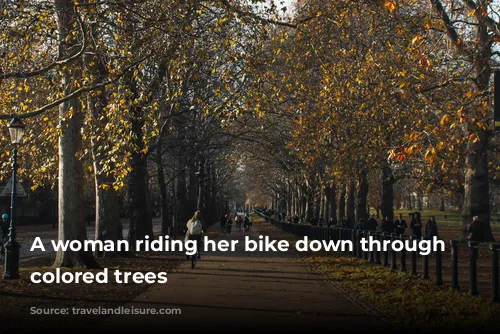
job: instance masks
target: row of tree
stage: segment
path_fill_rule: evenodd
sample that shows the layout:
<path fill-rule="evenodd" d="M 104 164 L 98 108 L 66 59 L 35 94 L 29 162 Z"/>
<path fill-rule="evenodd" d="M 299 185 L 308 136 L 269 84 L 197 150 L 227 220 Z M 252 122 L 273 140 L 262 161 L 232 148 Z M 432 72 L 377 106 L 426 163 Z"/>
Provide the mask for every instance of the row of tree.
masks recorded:
<path fill-rule="evenodd" d="M 482 222 L 484 240 L 493 240 L 490 224 L 492 196 L 498 189 L 498 139 L 494 136 L 493 111 L 493 73 L 498 62 L 500 31 L 498 4 L 489 0 L 459 1 L 455 0 L 341 1 L 330 2 L 314 1 L 296 1 L 295 18 L 315 18 L 298 20 L 295 25 L 274 26 L 271 41 L 262 45 L 261 52 L 253 61 L 259 79 L 252 82 L 249 104 L 262 118 L 255 122 L 263 127 L 261 133 L 255 136 L 259 147 L 270 146 L 269 150 L 252 149 L 250 166 L 255 165 L 253 173 L 257 178 L 263 162 L 273 171 L 260 177 L 262 188 L 272 199 L 273 207 L 289 215 L 321 216 L 325 218 L 347 215 L 353 221 L 367 218 L 369 206 L 380 208 L 382 216 L 394 219 L 395 197 L 399 203 L 414 193 L 436 197 L 455 202 L 461 211 L 465 228 L 477 214 Z"/>
<path fill-rule="evenodd" d="M 58 200 L 59 240 L 82 240 L 87 239 L 84 204 L 85 191 L 91 183 L 95 191 L 96 239 L 114 241 L 120 237 L 120 201 L 124 199 L 129 220 L 127 237 L 130 242 L 152 235 L 152 194 L 159 193 L 163 233 L 179 230 L 198 208 L 209 223 L 227 210 L 229 184 L 240 160 L 234 147 L 240 133 L 237 125 L 226 125 L 239 114 L 249 80 L 247 63 L 253 56 L 261 39 L 265 39 L 269 22 L 256 14 L 275 11 L 273 7 L 265 8 L 222 1 L 139 1 L 56 0 L 52 1 L 4 1 L 0 3 L 0 119 L 6 121 L 15 115 L 26 121 L 27 132 L 21 152 L 20 173 L 22 181 L 30 183 L 32 191 L 52 185 L 57 187 Z M 67 251 L 58 253 L 54 266 L 98 267 L 95 256 L 115 255 Z M 1 155 L 3 177 L 8 180 L 9 136 L 3 136 L 0 144 L 3 148 Z"/>

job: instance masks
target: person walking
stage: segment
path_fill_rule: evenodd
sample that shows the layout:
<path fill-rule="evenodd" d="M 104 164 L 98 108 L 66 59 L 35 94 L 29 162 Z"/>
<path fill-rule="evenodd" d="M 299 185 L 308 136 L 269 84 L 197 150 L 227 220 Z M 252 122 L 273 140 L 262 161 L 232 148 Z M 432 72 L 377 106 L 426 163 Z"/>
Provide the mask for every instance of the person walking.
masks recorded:
<path fill-rule="evenodd" d="M 388 217 L 384 217 L 382 220 L 381 225 L 381 233 L 386 232 L 390 234 L 394 232 L 394 226 L 393 222 L 388 219 Z"/>
<path fill-rule="evenodd" d="M 356 223 L 355 228 L 357 230 L 364 230 L 365 228 L 364 220 L 362 219 L 361 219 Z"/>
<path fill-rule="evenodd" d="M 431 239 L 434 237 L 439 238 L 438 227 L 434 216 L 431 216 L 427 222 L 425 228 L 425 236 Z"/>
<path fill-rule="evenodd" d="M 420 239 L 422 236 L 422 224 L 417 212 L 416 211 L 413 215 L 413 217 L 410 223 L 410 227 L 412 231 L 412 235 Z"/>
<path fill-rule="evenodd" d="M 1 242 L 0 248 L 1 254 L 0 253 L 0 258 L 3 259 L 5 258 L 5 244 L 7 243 L 9 235 L 10 229 L 9 215 L 5 213 L 5 214 L 2 215 L 1 226 L 1 238 L 0 242 Z"/>
<path fill-rule="evenodd" d="M 220 232 L 221 234 L 225 234 L 226 229 L 227 215 L 222 215 L 220 218 Z"/>
<path fill-rule="evenodd" d="M 478 243 L 483 241 L 481 235 L 481 225 L 478 216 L 474 216 L 472 221 L 469 225 L 467 229 L 468 234 L 469 232 L 468 239 L 470 241 L 474 241 L 478 242 Z"/>
<path fill-rule="evenodd" d="M 374 214 L 372 214 L 370 218 L 365 225 L 365 229 L 371 231 L 376 231 L 377 228 L 379 224 L 378 223 L 376 219 Z"/>
<path fill-rule="evenodd" d="M 400 235 L 404 235 L 407 227 L 407 223 L 403 218 L 402 214 L 399 214 L 398 217 L 397 221 L 396 219 L 394 226 L 395 225 L 396 232 L 398 236 Z"/>
<path fill-rule="evenodd" d="M 226 232 L 229 236 L 231 233 L 231 231 L 233 222 L 231 217 L 228 213 L 227 218 L 228 216 L 226 223 Z"/>

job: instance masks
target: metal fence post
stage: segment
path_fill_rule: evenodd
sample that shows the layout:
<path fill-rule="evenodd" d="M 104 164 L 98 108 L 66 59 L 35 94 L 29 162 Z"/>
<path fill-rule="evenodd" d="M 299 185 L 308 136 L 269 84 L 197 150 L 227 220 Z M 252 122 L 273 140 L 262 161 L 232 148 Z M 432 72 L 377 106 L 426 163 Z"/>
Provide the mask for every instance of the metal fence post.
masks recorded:
<path fill-rule="evenodd" d="M 418 247 L 416 250 L 411 252 L 411 275 L 417 275 L 417 259 Z M 411 237 L 410 235 L 410 240 L 413 244 L 414 241 L 416 241 L 416 237 L 412 235 Z"/>
<path fill-rule="evenodd" d="M 469 244 L 470 264 L 470 269 L 469 290 L 469 294 L 474 295 L 478 295 L 477 278 L 477 254 L 478 250 L 477 247 L 478 243 L 474 241 L 469 241 L 468 246 Z"/>
<path fill-rule="evenodd" d="M 491 244 L 490 249 L 492 252 L 492 260 L 491 283 L 491 301 L 494 303 L 500 303 L 500 291 L 499 264 L 500 266 L 499 260 L 499 256 L 500 244 Z"/>
<path fill-rule="evenodd" d="M 381 237 L 381 233 L 377 231 L 375 234 L 375 238 L 380 242 L 381 246 L 381 247 L 380 251 L 376 251 L 376 256 L 375 260 L 376 264 L 381 264 L 381 252 L 383 252 L 383 242 Z"/>
<path fill-rule="evenodd" d="M 392 245 L 394 241 L 395 241 L 397 237 L 396 233 L 391 233 L 391 256 L 392 260 L 391 267 L 392 270 L 397 270 L 397 265 L 396 263 L 397 259 L 396 255 L 397 256 L 396 252 L 392 249 Z"/>
<path fill-rule="evenodd" d="M 422 255 L 422 264 L 423 268 L 422 277 L 424 279 L 430 279 L 429 274 L 429 255 Z M 428 240 L 428 238 L 427 237 L 423 237 L 422 240 Z"/>
<path fill-rule="evenodd" d="M 387 249 L 383 250 L 383 265 L 384 267 L 388 267 L 389 265 L 388 256 L 389 258 L 389 251 L 390 250 Z M 382 239 L 385 240 L 389 240 L 390 237 L 388 233 L 387 232 L 383 232 L 382 235 Z"/>
<path fill-rule="evenodd" d="M 406 272 L 406 251 L 404 246 L 401 251 L 400 254 L 400 263 L 401 263 L 400 267 L 400 271 L 402 272 Z M 402 234 L 400 235 L 400 239 L 403 243 L 403 247 L 404 245 L 404 242 L 406 238 L 406 236 Z"/>
<path fill-rule="evenodd" d="M 442 251 L 440 250 L 436 250 L 435 254 L 436 256 L 436 277 L 435 275 L 436 281 L 436 285 L 441 285 L 443 284 L 442 273 Z"/>
<path fill-rule="evenodd" d="M 458 275 L 458 245 L 459 241 L 457 240 L 450 240 L 451 251 L 452 269 L 452 281 L 451 288 L 459 290 Z"/>

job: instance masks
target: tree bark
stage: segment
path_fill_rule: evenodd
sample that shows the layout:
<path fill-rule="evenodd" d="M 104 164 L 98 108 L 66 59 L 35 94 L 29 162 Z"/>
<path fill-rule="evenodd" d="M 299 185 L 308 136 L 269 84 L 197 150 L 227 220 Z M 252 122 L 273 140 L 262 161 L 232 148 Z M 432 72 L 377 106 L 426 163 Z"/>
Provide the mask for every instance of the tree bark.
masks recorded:
<path fill-rule="evenodd" d="M 113 179 L 112 175 L 108 175 L 102 170 L 104 163 L 103 152 L 106 148 L 107 143 L 104 137 L 100 135 L 105 132 L 105 125 L 109 122 L 104 108 L 108 105 L 107 91 L 104 87 L 100 90 L 87 95 L 87 108 L 92 120 L 92 134 L 91 141 L 95 187 L 95 240 L 106 241 L 112 241 L 115 245 L 122 235 L 120 230 L 119 199 L 117 191 L 113 186 Z M 91 42 L 94 53 L 85 56 L 86 65 L 94 78 L 104 78 L 109 76 L 106 66 L 97 52 L 97 47 L 92 42 L 100 38 L 93 29 Z M 112 257 L 117 255 L 117 251 L 107 252 L 99 252 L 97 251 L 93 253 L 98 257 Z M 112 163 L 109 163 L 111 169 L 113 169 Z"/>
<path fill-rule="evenodd" d="M 358 221 L 362 219 L 365 223 L 368 220 L 367 201 L 368 192 L 369 188 L 366 170 L 362 170 L 360 176 L 358 194 L 357 199 L 357 214 L 356 214 Z"/>
<path fill-rule="evenodd" d="M 157 143 L 156 152 L 156 164 L 157 170 L 158 184 L 160 189 L 161 203 L 161 232 L 162 236 L 169 235 L 170 233 L 168 217 L 169 217 L 168 210 L 168 198 L 167 185 L 165 181 L 165 177 L 164 172 L 162 154 L 162 145 L 161 140 Z"/>
<path fill-rule="evenodd" d="M 475 143 L 469 142 L 467 148 L 465 182 L 465 192 L 462 213 L 462 231 L 461 240 L 466 240 L 467 236 L 466 228 L 471 221 L 473 216 L 478 216 L 481 225 L 483 240 L 484 242 L 494 241 L 490 223 L 490 206 L 488 166 L 487 152 L 488 142 L 488 134 L 481 130 L 479 141 Z"/>
<path fill-rule="evenodd" d="M 329 219 L 333 218 L 336 219 L 337 211 L 336 195 L 336 191 L 335 187 L 330 187 L 328 193 L 329 194 L 328 199 L 329 203 L 328 208 L 329 214 L 328 212 Z"/>
<path fill-rule="evenodd" d="M 439 211 L 445 211 L 445 201 L 444 197 L 441 197 L 440 200 L 440 204 Z"/>
<path fill-rule="evenodd" d="M 348 194 L 347 199 L 347 216 L 349 227 L 354 226 L 355 218 L 355 195 L 356 185 L 353 179 L 349 182 Z"/>
<path fill-rule="evenodd" d="M 391 168 L 387 166 L 382 168 L 382 217 L 387 217 L 387 220 L 394 221 L 394 194 L 393 187 L 395 180 Z"/>
<path fill-rule="evenodd" d="M 80 159 L 76 156 L 82 145 L 81 129 L 83 118 L 79 100 L 75 98 L 62 103 L 59 107 L 59 114 L 61 133 L 59 137 L 59 183 L 58 187 L 59 205 L 59 224 L 58 239 L 62 241 L 77 240 L 82 242 L 87 239 L 84 211 L 83 187 L 84 183 L 83 165 Z M 57 26 L 61 42 L 60 49 L 65 56 L 71 54 L 73 47 L 77 42 L 73 37 L 66 42 L 66 38 L 71 35 L 72 31 L 76 26 L 77 21 L 73 1 L 67 0 L 54 0 L 57 22 Z M 65 252 L 59 250 L 52 266 L 57 267 L 72 267 L 95 268 L 100 268 L 91 252 L 69 250 Z M 72 64 L 66 69 L 61 71 L 64 94 L 69 94 L 74 80 L 82 75 L 79 64 Z"/>
<path fill-rule="evenodd" d="M 339 216 L 338 221 L 340 222 L 341 219 L 346 216 L 345 208 L 346 202 L 346 189 L 345 185 L 342 185 L 341 187 L 341 191 L 339 197 L 339 203 L 338 207 L 339 211 Z"/>

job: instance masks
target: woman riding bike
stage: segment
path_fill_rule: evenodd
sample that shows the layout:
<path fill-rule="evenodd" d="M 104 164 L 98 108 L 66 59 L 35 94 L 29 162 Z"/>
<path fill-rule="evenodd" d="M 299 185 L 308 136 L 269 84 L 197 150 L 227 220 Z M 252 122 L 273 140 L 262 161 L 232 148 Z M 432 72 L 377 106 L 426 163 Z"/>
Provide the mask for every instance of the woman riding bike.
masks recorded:
<path fill-rule="evenodd" d="M 252 222 L 249 217 L 247 213 L 244 218 L 244 232 L 249 232 L 252 228 Z"/>
<path fill-rule="evenodd" d="M 197 248 L 197 252 L 195 255 L 191 255 L 194 257 L 193 262 L 195 262 L 196 256 L 199 260 L 201 258 L 200 253 L 201 248 L 202 244 L 202 237 L 205 230 L 206 230 L 202 220 L 200 211 L 196 211 L 191 219 L 187 222 L 186 227 L 187 228 L 185 237 L 185 241 L 192 240 L 196 241 Z M 187 259 L 191 258 L 187 254 Z"/>

